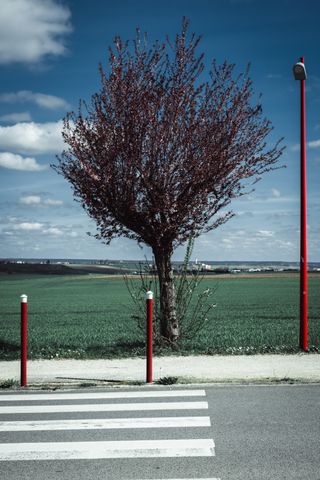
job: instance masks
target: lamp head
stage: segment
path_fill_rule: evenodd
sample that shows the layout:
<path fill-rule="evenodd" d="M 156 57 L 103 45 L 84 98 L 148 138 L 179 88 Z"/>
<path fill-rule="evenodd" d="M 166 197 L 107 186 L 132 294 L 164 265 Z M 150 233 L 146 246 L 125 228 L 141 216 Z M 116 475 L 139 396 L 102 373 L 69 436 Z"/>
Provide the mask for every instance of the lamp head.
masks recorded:
<path fill-rule="evenodd" d="M 304 63 L 300 62 L 297 62 L 293 67 L 293 71 L 295 80 L 306 80 L 307 77 L 306 70 Z"/>

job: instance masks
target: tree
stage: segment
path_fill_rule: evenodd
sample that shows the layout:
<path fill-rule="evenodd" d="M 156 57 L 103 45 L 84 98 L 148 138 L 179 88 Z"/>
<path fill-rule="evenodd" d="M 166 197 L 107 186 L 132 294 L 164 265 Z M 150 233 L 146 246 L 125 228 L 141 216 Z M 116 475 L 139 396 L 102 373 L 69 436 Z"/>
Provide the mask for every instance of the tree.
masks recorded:
<path fill-rule="evenodd" d="M 260 97 L 257 104 L 252 104 L 253 90 L 248 67 L 244 74 L 234 75 L 234 65 L 226 62 L 219 66 L 214 60 L 206 81 L 200 84 L 200 77 L 204 70 L 203 55 L 196 52 L 201 38 L 188 34 L 188 21 L 183 18 L 181 34 L 177 34 L 173 46 L 167 36 L 165 43 L 156 42 L 150 49 L 138 31 L 132 48 L 118 36 L 109 50 L 110 73 L 106 73 L 100 64 L 101 90 L 92 96 L 90 106 L 81 101 L 78 113 L 71 112 L 64 120 L 63 137 L 68 147 L 59 158 L 59 164 L 54 168 L 72 184 L 75 195 L 89 215 L 96 222 L 98 231 L 97 237 L 108 244 L 113 238 L 123 236 L 148 245 L 152 249 L 158 273 L 160 294 L 160 330 L 163 337 L 174 342 L 179 336 L 171 258 L 175 248 L 188 240 L 218 227 L 234 216 L 231 210 L 225 210 L 233 199 L 247 193 L 249 179 L 254 182 L 264 173 L 273 169 L 283 149 L 279 141 L 268 150 L 264 141 L 272 128 L 270 121 L 263 117 Z"/>
<path fill-rule="evenodd" d="M 213 284 L 208 288 L 202 289 L 201 284 L 204 278 L 204 274 L 200 268 L 190 270 L 190 261 L 194 244 L 194 240 L 191 236 L 187 243 L 184 261 L 179 267 L 175 266 L 174 284 L 176 297 L 175 300 L 176 314 L 180 331 L 179 339 L 193 339 L 201 331 L 208 321 L 208 315 L 211 310 L 216 307 L 216 303 L 212 303 L 213 297 L 217 289 L 217 284 Z M 145 259 L 144 264 L 140 262 L 139 269 L 139 281 L 130 275 L 124 275 L 124 280 L 133 303 L 134 310 L 131 316 L 137 323 L 140 330 L 146 334 L 146 292 L 150 290 L 154 293 L 153 312 L 153 340 L 156 345 L 162 345 L 164 340 L 160 333 L 160 313 L 159 283 L 156 268 Z"/>

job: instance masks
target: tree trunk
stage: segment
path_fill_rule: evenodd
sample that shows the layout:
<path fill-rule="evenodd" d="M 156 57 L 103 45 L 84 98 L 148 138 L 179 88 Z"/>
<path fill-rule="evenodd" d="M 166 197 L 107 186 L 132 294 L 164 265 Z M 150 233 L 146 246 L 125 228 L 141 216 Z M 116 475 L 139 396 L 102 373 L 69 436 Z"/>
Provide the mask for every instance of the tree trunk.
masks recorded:
<path fill-rule="evenodd" d="M 160 335 L 171 342 L 175 342 L 178 338 L 180 334 L 180 331 L 177 318 L 176 305 L 176 296 L 173 272 L 171 261 L 172 249 L 167 250 L 153 249 L 154 256 L 158 274 L 160 294 Z"/>

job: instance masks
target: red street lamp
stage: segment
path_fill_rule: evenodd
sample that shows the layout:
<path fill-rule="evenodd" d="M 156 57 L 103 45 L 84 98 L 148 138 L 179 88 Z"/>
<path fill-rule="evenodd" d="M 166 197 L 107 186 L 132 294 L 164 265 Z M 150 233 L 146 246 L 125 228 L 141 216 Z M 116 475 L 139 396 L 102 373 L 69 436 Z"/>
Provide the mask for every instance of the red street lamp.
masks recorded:
<path fill-rule="evenodd" d="M 293 70 L 295 79 L 300 81 L 301 112 L 300 129 L 300 166 L 301 170 L 300 179 L 301 184 L 300 191 L 301 198 L 300 205 L 300 348 L 305 351 L 308 351 L 308 281 L 307 258 L 307 195 L 306 172 L 306 117 L 305 94 L 305 81 L 307 77 L 304 61 L 304 57 L 301 57 L 299 62 L 294 65 Z"/>

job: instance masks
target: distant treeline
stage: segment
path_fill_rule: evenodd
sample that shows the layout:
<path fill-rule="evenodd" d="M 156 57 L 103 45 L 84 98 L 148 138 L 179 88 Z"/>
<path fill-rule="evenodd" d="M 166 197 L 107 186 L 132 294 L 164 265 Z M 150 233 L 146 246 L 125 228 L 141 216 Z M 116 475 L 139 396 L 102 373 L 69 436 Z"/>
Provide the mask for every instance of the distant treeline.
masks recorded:
<path fill-rule="evenodd" d="M 55 264 L 47 263 L 43 264 L 31 263 L 18 263 L 2 261 L 0 264 L 0 274 L 33 274 L 56 275 L 65 275 L 86 274 L 90 273 L 111 274 L 118 274 L 129 273 L 132 271 L 119 268 L 101 268 L 89 265 L 87 266 L 83 265 L 79 266 L 71 266 L 60 264 Z"/>

